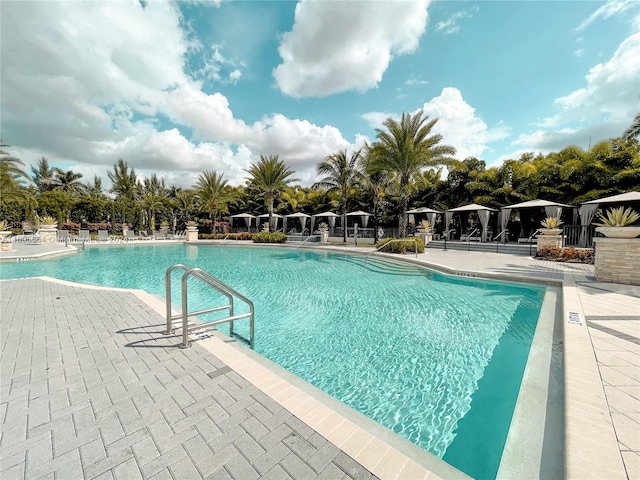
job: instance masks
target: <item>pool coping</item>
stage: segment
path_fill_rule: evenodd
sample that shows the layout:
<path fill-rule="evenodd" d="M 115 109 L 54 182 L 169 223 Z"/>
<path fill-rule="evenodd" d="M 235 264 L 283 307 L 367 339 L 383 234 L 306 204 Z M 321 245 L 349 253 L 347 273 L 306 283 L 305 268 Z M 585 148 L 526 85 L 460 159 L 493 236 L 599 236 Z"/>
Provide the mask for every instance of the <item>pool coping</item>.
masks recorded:
<path fill-rule="evenodd" d="M 564 436 L 565 458 L 564 466 L 566 478 L 627 478 L 599 371 L 580 299 L 575 273 L 565 271 L 560 279 L 521 276 L 509 274 L 498 274 L 473 270 L 460 270 L 426 260 L 416 260 L 387 254 L 375 253 L 383 257 L 389 255 L 394 261 L 404 261 L 453 275 L 469 276 L 474 273 L 476 277 L 497 280 L 560 286 L 562 291 L 560 296 L 562 315 L 561 321 L 563 340 L 564 394 Z M 160 303 L 160 313 L 164 316 L 164 301 L 144 291 L 79 284 L 87 288 L 130 291 L 146 303 Z M 250 242 L 180 242 L 186 244 L 203 245 L 207 244 L 290 248 L 294 245 L 257 245 Z M 342 246 L 315 246 L 303 247 L 309 250 L 327 250 L 365 255 L 371 252 Z M 178 242 L 146 241 L 135 244 L 174 244 Z M 589 280 L 584 276 L 581 284 Z M 42 255 L 37 259 L 43 259 L 48 255 Z M 569 321 L 577 316 L 578 321 Z M 53 281 L 64 281 L 43 277 Z"/>

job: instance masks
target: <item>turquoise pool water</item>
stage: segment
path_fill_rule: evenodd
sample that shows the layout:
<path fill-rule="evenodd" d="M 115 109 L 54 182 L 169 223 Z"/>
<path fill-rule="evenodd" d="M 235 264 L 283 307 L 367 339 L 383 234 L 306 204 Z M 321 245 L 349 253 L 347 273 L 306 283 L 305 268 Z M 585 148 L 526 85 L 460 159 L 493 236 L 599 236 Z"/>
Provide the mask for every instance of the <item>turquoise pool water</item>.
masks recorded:
<path fill-rule="evenodd" d="M 365 265 L 364 257 L 304 250 L 205 245 L 90 247 L 79 255 L 50 260 L 0 264 L 0 279 L 45 275 L 76 282 L 141 289 L 164 297 L 164 272 L 174 263 L 200 267 L 255 301 L 256 351 L 309 382 L 475 478 L 492 478 L 496 475 L 545 291 L 542 287 L 448 276 L 417 267 L 371 259 Z M 211 307 L 210 291 L 195 283 L 190 286 L 190 309 Z M 236 331 L 247 336 L 247 322 L 236 322 Z M 180 272 L 175 272 L 174 293 L 178 291 Z"/>

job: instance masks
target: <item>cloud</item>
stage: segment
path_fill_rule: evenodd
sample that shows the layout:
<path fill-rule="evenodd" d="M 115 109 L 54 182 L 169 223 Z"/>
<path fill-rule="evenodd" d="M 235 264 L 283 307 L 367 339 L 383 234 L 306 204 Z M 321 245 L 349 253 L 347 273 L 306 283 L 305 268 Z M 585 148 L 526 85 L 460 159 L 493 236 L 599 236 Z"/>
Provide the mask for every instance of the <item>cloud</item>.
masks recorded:
<path fill-rule="evenodd" d="M 479 12 L 479 8 L 476 4 L 476 6 L 468 10 L 462 10 L 454 13 L 447 19 L 443 21 L 438 22 L 435 27 L 437 31 L 441 31 L 445 34 L 450 34 L 459 33 L 460 29 L 458 22 L 466 18 L 471 18 L 473 14 Z"/>
<path fill-rule="evenodd" d="M 580 23 L 575 29 L 575 31 L 579 31 L 583 30 L 599 19 L 606 19 L 629 10 L 638 9 L 639 7 L 637 0 L 608 0 L 605 4 L 601 6 L 594 12 Z M 634 19 L 636 26 L 640 20 L 640 16 L 636 15 Z"/>
<path fill-rule="evenodd" d="M 384 128 L 383 124 L 388 118 L 392 118 L 397 121 L 399 121 L 400 117 L 398 114 L 385 112 L 368 112 L 361 116 L 370 126 L 376 129 L 380 129 Z"/>
<path fill-rule="evenodd" d="M 507 138 L 510 134 L 509 129 L 501 125 L 490 130 L 487 125 L 476 113 L 475 109 L 464 100 L 461 93 L 457 88 L 447 87 L 442 90 L 441 94 L 423 105 L 422 109 L 430 119 L 439 118 L 432 131 L 443 136 L 442 144 L 453 145 L 457 151 L 456 158 L 462 159 L 472 156 L 481 157 L 486 152 L 490 150 L 489 144 L 493 142 Z"/>
<path fill-rule="evenodd" d="M 55 164 L 73 165 L 90 180 L 97 173 L 107 183 L 106 173 L 120 157 L 140 173 L 156 173 L 186 188 L 204 169 L 222 171 L 232 184 L 244 183 L 246 168 L 262 154 L 277 154 L 297 170 L 298 177 L 311 183 L 315 180 L 315 165 L 327 155 L 350 145 L 336 127 L 319 125 L 273 113 L 250 125 L 236 117 L 227 98 L 219 92 L 205 93 L 201 84 L 184 73 L 186 58 L 195 45 L 181 25 L 181 15 L 173 3 L 149 1 L 144 8 L 138 2 L 42 2 L 36 10 L 29 2 L 8 2 L 2 6 L 1 50 L 3 65 L 2 80 L 2 136 L 27 163 L 34 163 L 44 154 Z M 211 61 L 231 66 L 218 48 Z M 242 73 L 237 69 L 228 72 L 228 80 L 238 79 Z"/>
<path fill-rule="evenodd" d="M 296 5 L 294 26 L 283 35 L 279 47 L 282 63 L 276 67 L 273 73 L 277 85 L 284 94 L 294 97 L 320 97 L 351 90 L 363 92 L 377 86 L 393 57 L 413 52 L 418 46 L 420 36 L 424 33 L 427 21 L 427 10 L 430 0 L 420 0 L 413 2 L 403 2 L 401 6 L 393 2 L 323 2 L 302 0 Z"/>

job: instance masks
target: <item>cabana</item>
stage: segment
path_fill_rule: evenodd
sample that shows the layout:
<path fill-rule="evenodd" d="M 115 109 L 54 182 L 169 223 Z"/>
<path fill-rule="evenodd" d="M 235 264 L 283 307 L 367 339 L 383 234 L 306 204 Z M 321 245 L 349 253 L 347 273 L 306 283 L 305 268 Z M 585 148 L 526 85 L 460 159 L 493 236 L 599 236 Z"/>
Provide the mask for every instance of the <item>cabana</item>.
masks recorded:
<path fill-rule="evenodd" d="M 490 213 L 498 211 L 495 209 L 474 203 L 468 205 L 446 210 L 445 213 L 445 228 L 444 233 L 449 239 L 449 227 L 454 213 L 465 213 L 476 212 L 482 225 L 481 242 L 487 242 L 487 235 Z"/>
<path fill-rule="evenodd" d="M 286 234 L 287 230 L 287 220 L 290 219 L 295 219 L 295 218 L 299 219 L 301 226 L 301 233 L 304 233 L 305 228 L 307 219 L 312 217 L 311 216 L 300 212 L 297 212 L 292 214 L 286 215 L 283 218 L 283 229 Z"/>
<path fill-rule="evenodd" d="M 355 212 L 350 212 L 346 214 L 346 217 L 360 217 L 362 227 L 365 228 L 367 227 L 369 218 L 373 215 L 372 214 L 362 211 L 353 211 Z"/>
<path fill-rule="evenodd" d="M 249 232 L 251 229 L 251 225 L 252 221 L 257 218 L 255 216 L 248 213 L 242 213 L 238 214 L 229 216 L 231 231 L 233 231 L 233 227 L 234 219 L 243 219 L 246 226 Z"/>
<path fill-rule="evenodd" d="M 546 217 L 555 217 L 560 218 L 564 208 L 574 208 L 573 206 L 545 200 L 538 199 L 536 200 L 532 200 L 508 206 L 502 207 L 500 213 L 500 224 L 501 232 L 505 231 L 510 218 L 511 212 L 512 210 L 516 210 L 540 208 L 544 209 Z M 502 239 L 503 243 L 507 242 L 506 234 L 503 234 Z"/>
<path fill-rule="evenodd" d="M 425 215 L 427 218 L 427 220 L 433 229 L 435 223 L 436 215 L 440 214 L 443 212 L 426 207 L 421 207 L 406 211 L 409 216 L 409 223 L 415 223 L 415 214 Z"/>
<path fill-rule="evenodd" d="M 581 228 L 579 246 L 585 247 L 590 245 L 589 227 L 593 220 L 597 211 L 601 204 L 607 204 L 610 208 L 616 204 L 619 206 L 628 205 L 635 206 L 635 204 L 640 205 L 640 192 L 635 191 L 625 193 L 589 201 L 582 203 L 579 209 Z"/>
<path fill-rule="evenodd" d="M 332 233 L 335 227 L 336 218 L 340 217 L 339 215 L 329 211 L 317 214 L 311 216 L 311 231 L 313 234 L 315 223 L 317 218 L 327 218 L 329 227 Z"/>
<path fill-rule="evenodd" d="M 364 238 L 374 238 L 374 233 L 373 229 L 367 229 L 369 218 L 372 214 L 359 210 L 359 211 L 350 212 L 346 214 L 346 220 L 352 217 L 354 224 L 354 230 L 358 219 L 360 221 L 359 226 L 358 232 L 359 237 Z M 347 229 L 347 225 L 343 225 L 343 228 Z"/>
<path fill-rule="evenodd" d="M 273 231 L 277 230 L 278 223 L 278 219 L 279 220 L 283 218 L 280 214 L 273 213 L 272 216 L 272 223 L 270 226 L 271 230 Z M 262 214 L 257 216 L 258 221 L 260 222 L 263 220 L 267 220 L 268 222 L 269 215 L 267 212 L 266 214 Z"/>

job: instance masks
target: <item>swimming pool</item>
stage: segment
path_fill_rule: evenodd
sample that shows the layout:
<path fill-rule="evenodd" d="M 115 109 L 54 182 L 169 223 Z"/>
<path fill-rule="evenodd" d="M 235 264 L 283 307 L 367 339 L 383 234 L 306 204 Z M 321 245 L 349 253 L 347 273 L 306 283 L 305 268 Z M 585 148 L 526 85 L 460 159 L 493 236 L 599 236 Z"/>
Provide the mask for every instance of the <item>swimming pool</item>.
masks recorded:
<path fill-rule="evenodd" d="M 201 245 L 92 247 L 76 256 L 36 262 L 3 263 L 0 268 L 0 278 L 46 275 L 71 281 L 140 289 L 164 296 L 164 271 L 175 262 L 202 268 L 252 299 L 256 307 L 256 351 L 475 478 L 495 478 L 544 295 L 544 287 L 452 277 L 417 267 L 372 259 L 365 264 L 361 256 L 288 249 Z M 192 308 L 207 307 L 204 303 L 210 292 L 194 284 L 189 299 Z M 237 322 L 237 331 L 246 334 L 246 322 Z"/>

